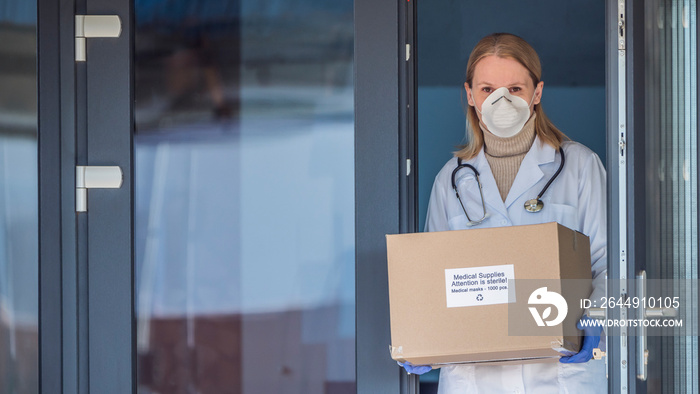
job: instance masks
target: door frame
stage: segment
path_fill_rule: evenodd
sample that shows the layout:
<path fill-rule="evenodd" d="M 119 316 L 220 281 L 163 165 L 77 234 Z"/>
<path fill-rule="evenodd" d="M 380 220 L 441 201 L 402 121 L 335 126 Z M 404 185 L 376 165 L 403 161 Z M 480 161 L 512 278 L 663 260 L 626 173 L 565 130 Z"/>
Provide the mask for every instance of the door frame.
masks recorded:
<path fill-rule="evenodd" d="M 629 269 L 626 263 L 620 261 L 620 256 L 626 253 L 628 243 L 620 239 L 627 236 L 627 229 L 620 227 L 626 223 L 629 213 L 625 195 L 631 191 L 620 183 L 626 181 L 628 167 L 624 162 L 631 149 L 621 150 L 620 143 L 629 137 L 625 128 L 628 124 L 627 109 L 627 92 L 620 89 L 620 85 L 625 83 L 629 65 L 627 61 L 629 51 L 634 45 L 628 34 L 620 39 L 623 44 L 619 45 L 619 28 L 618 12 L 627 12 L 625 1 L 609 0 L 606 4 L 606 54 L 607 164 L 608 238 L 607 296 L 615 297 L 627 290 L 609 284 L 619 282 L 612 279 L 627 278 Z M 624 386 L 627 391 L 630 369 L 621 367 L 628 364 L 628 342 L 622 342 L 618 328 L 607 332 L 608 392 L 621 393 Z M 620 319 L 619 310 L 611 310 L 611 318 Z M 634 21 L 627 17 L 624 21 L 628 28 Z"/>
<path fill-rule="evenodd" d="M 626 42 L 626 81 L 625 85 L 626 113 L 617 115 L 625 121 L 628 133 L 625 146 L 626 152 L 626 174 L 627 257 L 627 271 L 621 276 L 622 265 L 616 263 L 612 256 L 622 259 L 619 254 L 619 246 L 615 254 L 609 253 L 609 267 L 618 268 L 615 279 L 623 277 L 631 282 L 646 265 L 646 172 L 645 168 L 646 156 L 645 136 L 646 132 L 645 107 L 645 14 L 644 4 L 626 1 L 626 20 L 625 24 Z M 620 358 L 624 349 L 620 336 L 608 337 L 615 346 L 612 353 L 613 357 L 608 359 L 609 373 L 621 379 L 609 379 L 609 392 L 646 393 L 646 382 L 637 379 L 638 369 L 638 336 L 628 334 L 626 348 L 627 369 Z M 610 172 L 617 171 L 621 168 L 619 141 L 610 141 L 608 148 L 608 155 L 614 158 Z M 615 19 L 611 21 L 610 28 L 620 29 Z M 620 245 L 619 233 L 615 233 L 616 238 L 613 247 Z M 628 289 L 629 296 L 635 296 L 634 289 Z M 617 130 L 616 126 L 611 126 L 610 130 Z M 618 185 L 619 192 L 624 185 Z M 610 39 L 611 44 L 618 40 Z M 610 215 L 612 219 L 618 215 Z M 617 133 L 609 132 L 611 136 Z"/>
<path fill-rule="evenodd" d="M 415 107 L 408 107 L 415 102 L 415 55 L 406 57 L 406 44 L 412 44 L 415 24 L 414 2 L 378 2 L 370 0 L 355 0 L 355 85 L 356 273 L 356 368 L 358 393 L 402 393 L 417 392 L 417 376 L 409 376 L 391 359 L 388 349 L 390 342 L 388 282 L 385 235 L 416 231 L 416 171 L 411 171 L 407 159 L 411 159 L 415 170 Z"/>
<path fill-rule="evenodd" d="M 39 168 L 39 260 L 40 326 L 39 384 L 41 392 L 87 392 L 91 391 L 116 392 L 135 391 L 135 329 L 133 308 L 132 169 L 132 140 L 131 28 L 131 1 L 115 3 L 103 0 L 53 2 L 37 0 L 38 24 Z M 123 186 L 117 190 L 92 190 L 88 192 L 88 213 L 76 213 L 75 165 L 118 165 L 124 173 Z M 75 61 L 75 14 L 119 14 L 122 21 L 122 36 L 118 39 L 89 39 L 87 45 L 89 63 Z"/>
<path fill-rule="evenodd" d="M 78 373 L 77 280 L 77 245 L 75 213 L 75 109 L 75 77 L 72 44 L 74 38 L 65 32 L 74 22 L 74 4 L 70 2 L 60 3 L 47 0 L 37 0 L 38 143 L 39 201 L 39 384 L 41 393 L 56 392 L 57 388 L 62 392 L 79 392 L 77 382 Z"/>

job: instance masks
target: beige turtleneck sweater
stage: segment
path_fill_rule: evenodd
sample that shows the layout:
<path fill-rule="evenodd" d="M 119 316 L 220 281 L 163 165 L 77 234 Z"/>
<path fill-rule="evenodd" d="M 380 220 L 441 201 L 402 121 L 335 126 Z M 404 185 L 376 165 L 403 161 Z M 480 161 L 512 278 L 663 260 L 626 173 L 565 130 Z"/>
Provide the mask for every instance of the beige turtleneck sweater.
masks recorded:
<path fill-rule="evenodd" d="M 534 142 L 535 138 L 535 132 L 534 125 L 535 113 L 531 117 L 520 132 L 514 136 L 506 138 L 496 136 L 482 127 L 484 138 L 484 149 L 485 155 L 494 176 L 498 189 L 503 201 L 505 200 L 516 176 L 522 161 Z"/>

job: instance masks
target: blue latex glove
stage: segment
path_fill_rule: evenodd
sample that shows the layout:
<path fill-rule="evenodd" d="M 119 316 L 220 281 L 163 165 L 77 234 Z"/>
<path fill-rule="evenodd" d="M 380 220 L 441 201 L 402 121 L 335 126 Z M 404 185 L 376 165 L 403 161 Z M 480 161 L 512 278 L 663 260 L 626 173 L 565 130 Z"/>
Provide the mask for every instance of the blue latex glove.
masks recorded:
<path fill-rule="evenodd" d="M 402 362 L 397 362 L 400 366 L 404 368 L 409 374 L 421 375 L 426 373 L 432 370 L 432 367 L 429 365 L 414 365 L 409 362 L 401 363 Z"/>
<path fill-rule="evenodd" d="M 580 321 L 587 320 L 591 322 L 595 321 L 588 316 L 584 316 L 577 324 L 577 328 L 584 331 L 584 336 L 581 350 L 573 356 L 561 357 L 559 361 L 562 363 L 584 363 L 589 361 L 592 357 L 592 352 L 594 348 L 598 347 L 600 340 L 600 336 L 603 330 L 601 326 L 589 324 L 583 326 Z"/>

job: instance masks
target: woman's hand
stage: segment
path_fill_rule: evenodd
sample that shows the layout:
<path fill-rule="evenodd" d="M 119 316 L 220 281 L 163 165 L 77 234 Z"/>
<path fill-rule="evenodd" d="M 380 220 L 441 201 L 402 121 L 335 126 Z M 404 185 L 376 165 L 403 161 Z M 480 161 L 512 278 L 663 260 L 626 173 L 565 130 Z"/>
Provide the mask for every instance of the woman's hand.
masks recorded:
<path fill-rule="evenodd" d="M 562 363 L 584 363 L 589 361 L 592 357 L 593 349 L 599 345 L 602 328 L 600 325 L 594 324 L 595 320 L 587 316 L 586 316 L 577 323 L 577 328 L 584 331 L 583 343 L 580 351 L 576 355 L 565 357 L 561 357 L 559 361 Z M 587 319 L 587 324 L 583 326 L 581 322 Z"/>
<path fill-rule="evenodd" d="M 403 367 L 407 372 L 409 374 L 421 375 L 426 373 L 432 370 L 432 367 L 429 365 L 414 365 L 409 362 L 402 363 L 397 361 L 398 365 L 399 365 Z"/>

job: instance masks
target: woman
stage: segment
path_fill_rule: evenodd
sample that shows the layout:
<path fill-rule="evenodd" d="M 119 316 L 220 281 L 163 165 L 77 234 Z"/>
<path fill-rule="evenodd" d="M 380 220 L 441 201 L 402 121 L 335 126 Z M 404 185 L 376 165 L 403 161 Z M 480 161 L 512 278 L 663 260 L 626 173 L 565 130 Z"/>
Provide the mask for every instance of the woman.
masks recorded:
<path fill-rule="evenodd" d="M 442 169 L 436 177 L 429 202 L 426 231 L 440 231 L 544 223 L 554 221 L 590 236 L 594 289 L 591 299 L 597 299 L 604 295 L 604 280 L 606 269 L 606 212 L 605 171 L 597 155 L 583 145 L 570 141 L 545 116 L 540 103 L 543 91 L 540 61 L 534 49 L 519 37 L 509 34 L 498 33 L 483 38 L 472 51 L 467 66 L 465 88 L 468 107 L 469 141 Z M 586 329 L 582 350 L 577 355 L 561 358 L 559 363 L 548 363 L 494 366 L 453 365 L 441 368 L 439 393 L 498 393 L 502 392 L 571 393 L 599 393 L 608 391 L 603 360 L 591 360 L 591 350 L 599 345 L 600 329 Z M 453 178 L 460 198 L 452 188 L 452 175 L 458 163 L 471 165 L 479 174 L 485 204 L 485 213 L 475 173 L 467 167 L 460 168 Z M 415 373 L 425 372 L 425 368 L 407 365 L 406 370 Z M 563 163 L 560 172 L 547 188 L 547 184 Z M 544 205 L 528 200 L 539 199 Z"/>

